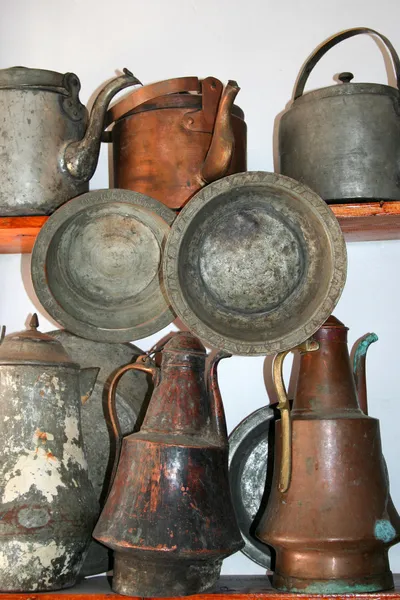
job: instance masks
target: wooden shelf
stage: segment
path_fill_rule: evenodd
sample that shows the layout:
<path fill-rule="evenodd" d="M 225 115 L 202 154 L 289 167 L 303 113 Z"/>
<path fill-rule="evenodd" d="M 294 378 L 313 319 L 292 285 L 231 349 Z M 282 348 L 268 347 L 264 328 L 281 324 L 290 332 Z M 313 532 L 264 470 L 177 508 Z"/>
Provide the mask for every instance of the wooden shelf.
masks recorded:
<path fill-rule="evenodd" d="M 345 237 L 346 241 L 368 241 L 391 240 L 400 239 L 400 201 L 383 202 L 360 203 L 337 205 L 329 205 L 338 219 Z"/>
<path fill-rule="evenodd" d="M 27 253 L 31 253 L 34 242 L 42 226 L 49 217 L 43 216 L 33 216 L 29 217 L 0 217 L 0 254 Z"/>
<path fill-rule="evenodd" d="M 400 201 L 380 202 L 360 203 L 337 205 L 329 205 L 338 219 L 345 236 L 346 241 L 371 241 L 400 239 Z M 48 217 L 44 216 L 34 216 L 30 217 L 0 217 L 0 254 L 23 253 L 30 253 L 37 235 Z"/>
<path fill-rule="evenodd" d="M 395 576 L 395 590 L 377 593 L 337 594 L 333 596 L 314 594 L 304 594 L 280 593 L 272 589 L 266 576 L 222 576 L 214 590 L 208 593 L 190 596 L 190 600 L 226 600 L 230 598 L 237 600 L 324 600 L 330 598 L 334 600 L 400 600 L 400 576 Z M 117 598 L 133 598 L 139 600 L 139 597 L 119 596 L 111 591 L 109 582 L 105 576 L 100 576 L 83 581 L 74 587 L 59 592 L 31 593 L 27 594 L 19 593 L 6 593 L 0 594 L 1 600 L 110 600 L 110 596 Z"/>

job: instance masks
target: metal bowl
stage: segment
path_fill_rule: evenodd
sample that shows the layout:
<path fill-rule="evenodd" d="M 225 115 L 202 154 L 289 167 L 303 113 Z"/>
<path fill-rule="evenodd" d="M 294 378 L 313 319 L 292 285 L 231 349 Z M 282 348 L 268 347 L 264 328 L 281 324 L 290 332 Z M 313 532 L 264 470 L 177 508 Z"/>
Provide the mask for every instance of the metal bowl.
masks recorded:
<path fill-rule="evenodd" d="M 165 293 L 161 270 L 163 247 L 175 216 L 174 212 L 155 200 L 137 192 L 113 189 L 90 192 L 69 201 L 51 215 L 40 231 L 33 249 L 31 269 L 33 285 L 40 302 L 54 319 L 75 334 L 92 340 L 106 342 L 124 342 L 145 337 L 158 331 L 173 321 L 174 317 Z"/>
<path fill-rule="evenodd" d="M 229 474 L 231 494 L 237 520 L 245 545 L 241 551 L 254 562 L 267 569 L 271 568 L 271 555 L 270 548 L 258 540 L 254 534 L 257 521 L 266 505 L 269 495 L 272 470 L 270 447 L 273 436 L 269 438 L 270 426 L 273 422 L 275 417 L 273 409 L 267 406 L 257 410 L 244 419 L 232 432 L 229 437 Z M 271 467 L 267 477 L 267 465 Z"/>
<path fill-rule="evenodd" d="M 339 225 L 331 210 L 319 196 L 305 186 L 289 178 L 271 173 L 249 172 L 230 176 L 213 183 L 198 192 L 176 218 L 166 245 L 164 256 L 164 274 L 168 296 L 175 311 L 185 325 L 208 345 L 237 354 L 254 355 L 275 353 L 295 347 L 313 334 L 333 311 L 345 284 L 347 263 L 345 242 Z"/>
<path fill-rule="evenodd" d="M 60 342 L 73 360 L 83 368 L 96 366 L 100 368 L 93 391 L 89 399 L 83 404 L 81 412 L 83 440 L 88 463 L 89 477 L 99 501 L 99 516 L 108 490 L 113 462 L 112 443 L 105 416 L 105 405 L 107 398 L 108 386 L 113 375 L 120 367 L 133 361 L 136 356 L 144 352 L 132 344 L 119 344 L 101 343 L 83 339 L 61 329 L 47 333 Z M 117 389 L 117 411 L 123 436 L 134 431 L 139 415 L 147 404 L 147 399 L 151 391 L 146 375 L 137 371 L 131 370 L 121 380 Z M 80 571 L 81 576 L 95 575 L 109 570 L 111 566 L 110 550 L 93 539 L 90 544 L 88 553 Z"/>

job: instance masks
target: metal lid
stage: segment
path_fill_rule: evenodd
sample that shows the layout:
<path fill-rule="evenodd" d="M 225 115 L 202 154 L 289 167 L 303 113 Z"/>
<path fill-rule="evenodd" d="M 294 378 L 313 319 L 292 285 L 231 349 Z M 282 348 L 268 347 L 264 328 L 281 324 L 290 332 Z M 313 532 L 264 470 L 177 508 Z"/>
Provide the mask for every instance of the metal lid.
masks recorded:
<path fill-rule="evenodd" d="M 361 95 L 372 95 L 389 96 L 398 100 L 400 95 L 399 90 L 391 86 L 383 84 L 367 83 L 354 83 L 346 83 L 334 85 L 309 91 L 294 100 L 292 106 L 295 107 L 301 104 L 312 101 L 320 100 L 333 97 Z"/>
<path fill-rule="evenodd" d="M 188 352 L 196 354 L 206 355 L 206 349 L 199 339 L 189 332 L 179 332 L 174 335 L 171 338 L 164 346 L 164 350 L 168 352 Z"/>
<path fill-rule="evenodd" d="M 0 70 L 0 88 L 47 88 L 51 91 L 67 92 L 67 89 L 65 81 L 65 74 L 60 73 L 48 70 L 25 68 L 27 67 L 18 66 Z M 68 74 L 76 78 L 76 79 L 79 84 L 79 80 L 77 76 L 73 74 Z"/>
<path fill-rule="evenodd" d="M 3 340 L 0 346 L 0 364 L 18 363 L 17 364 L 36 362 L 34 363 L 58 364 L 69 365 L 73 367 L 79 367 L 72 360 L 59 341 L 37 330 L 39 323 L 36 312 L 32 317 L 29 324 L 29 329 L 6 336 Z"/>

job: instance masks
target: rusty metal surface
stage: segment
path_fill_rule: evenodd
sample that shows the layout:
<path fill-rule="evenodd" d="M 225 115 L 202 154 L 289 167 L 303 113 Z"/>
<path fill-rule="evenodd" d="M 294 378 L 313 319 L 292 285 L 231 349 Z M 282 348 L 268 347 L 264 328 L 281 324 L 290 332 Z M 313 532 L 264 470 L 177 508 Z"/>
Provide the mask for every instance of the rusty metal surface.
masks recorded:
<path fill-rule="evenodd" d="M 161 369 L 145 356 L 117 372 L 110 387 L 108 407 L 116 436 L 120 438 L 118 419 L 115 413 L 115 388 L 121 376 L 130 368 L 154 373 L 155 388 L 140 431 L 124 438 L 114 481 L 106 503 L 94 532 L 95 538 L 114 550 L 115 556 L 113 586 L 114 591 L 126 595 L 151 596 L 171 596 L 192 594 L 210 589 L 218 578 L 222 560 L 242 547 L 243 543 L 236 522 L 230 494 L 228 475 L 228 446 L 224 412 L 217 381 L 217 364 L 226 354 L 221 352 L 213 357 L 205 369 L 206 351 L 203 345 L 189 333 L 180 333 L 171 336 L 162 350 Z"/>
<path fill-rule="evenodd" d="M 279 126 L 279 140 L 280 172 L 308 185 L 330 204 L 356 201 L 387 200 L 398 200 L 400 193 L 399 167 L 400 159 L 400 60 L 394 48 L 388 39 L 374 30 L 362 27 L 350 29 L 334 35 L 318 47 L 307 60 L 301 71 L 296 84 L 293 103 L 281 118 Z M 302 94 L 309 75 L 316 64 L 328 50 L 346 38 L 365 33 L 378 37 L 378 43 L 384 44 L 391 54 L 398 87 L 369 83 L 352 83 L 352 73 L 340 73 L 339 78 L 342 83 Z"/>
<path fill-rule="evenodd" d="M 229 436 L 229 474 L 232 499 L 238 524 L 245 544 L 241 551 L 249 558 L 266 569 L 271 569 L 271 553 L 269 547 L 262 543 L 255 535 L 255 526 L 260 513 L 265 507 L 269 497 L 270 475 L 272 471 L 271 456 L 271 443 L 275 416 L 274 410 L 267 406 L 256 410 L 239 423 Z M 267 480 L 267 464 L 269 467 Z"/>
<path fill-rule="evenodd" d="M 53 318 L 74 334 L 97 341 L 112 342 L 123 342 L 143 338 L 161 329 L 173 321 L 174 315 L 167 300 L 160 268 L 165 240 L 169 232 L 175 213 L 155 200 L 135 192 L 124 190 L 100 190 L 75 198 L 57 210 L 42 227 L 33 248 L 31 268 L 33 285 L 41 303 Z"/>
<path fill-rule="evenodd" d="M 320 348 L 311 352 L 305 351 L 300 352 L 300 369 L 291 417 L 292 421 L 292 471 L 288 489 L 284 493 L 279 489 L 281 458 L 281 421 L 276 422 L 275 465 L 268 505 L 259 523 L 256 533 L 260 540 L 271 545 L 277 553 L 273 585 L 284 592 L 317 593 L 376 592 L 394 587 L 388 560 L 388 548 L 400 540 L 400 519 L 390 498 L 388 476 L 382 453 L 378 420 L 365 415 L 359 407 L 347 345 L 347 327 L 331 316 L 313 336 Z"/>
<path fill-rule="evenodd" d="M 86 108 L 79 101 L 80 80 L 73 72 L 64 74 L 43 70 L 15 67 L 0 71 L 0 216 L 8 216 L 49 214 L 66 201 L 88 190 L 88 182 L 96 169 L 105 114 L 110 100 L 119 91 L 127 86 L 137 84 L 138 80 L 129 72 L 107 84 L 97 98 L 89 120 Z"/>
<path fill-rule="evenodd" d="M 211 76 L 201 81 L 194 77 L 169 80 L 140 88 L 118 103 L 110 111 L 109 122 L 116 120 L 112 130 L 115 187 L 133 190 L 144 193 L 162 202 L 171 208 L 179 209 L 200 189 L 208 182 L 221 178 L 225 175 L 246 170 L 246 127 L 243 112 L 232 104 L 239 90 L 237 82 L 229 81 L 224 90 L 220 81 Z M 198 93 L 177 93 L 182 91 Z"/>
<path fill-rule="evenodd" d="M 177 216 L 166 244 L 164 260 L 164 274 L 168 295 L 174 310 L 185 325 L 209 345 L 235 353 L 248 355 L 267 354 L 292 347 L 308 338 L 323 323 L 335 306 L 341 294 L 346 278 L 347 263 L 345 243 L 338 223 L 332 212 L 318 196 L 308 188 L 291 179 L 271 173 L 249 172 L 230 176 L 211 184 L 199 192 Z"/>
<path fill-rule="evenodd" d="M 2 442 L 2 455 L 0 463 L 0 591 L 28 592 L 58 589 L 74 585 L 84 559 L 98 511 L 98 503 L 89 477 L 82 436 L 80 408 L 82 394 L 89 396 L 97 374 L 97 369 L 79 370 L 79 366 L 71 362 L 58 362 L 59 351 L 54 362 L 41 361 L 40 348 L 43 344 L 54 348 L 55 340 L 35 332 L 35 321 L 29 336 L 23 343 L 38 347 L 38 359 L 16 359 L 13 353 L 17 335 L 7 336 L 2 343 L 2 355 L 0 361 L 0 401 L 1 407 L 0 430 Z M 11 360 L 7 359 L 7 346 L 11 347 Z"/>
<path fill-rule="evenodd" d="M 133 344 L 107 344 L 84 339 L 62 330 L 56 330 L 46 333 L 62 343 L 63 347 L 74 361 L 85 367 L 95 364 L 100 369 L 91 397 L 82 405 L 81 412 L 83 440 L 88 463 L 89 476 L 99 503 L 98 517 L 109 486 L 114 455 L 111 449 L 109 428 L 106 423 L 105 408 L 108 386 L 113 375 L 120 367 L 130 362 L 143 351 Z M 149 383 L 144 375 L 131 370 L 118 386 L 116 402 L 118 417 L 123 435 L 132 433 L 142 408 L 150 391 Z M 80 571 L 80 576 L 94 575 L 107 571 L 111 568 L 111 557 L 108 549 L 92 539 L 87 555 Z"/>

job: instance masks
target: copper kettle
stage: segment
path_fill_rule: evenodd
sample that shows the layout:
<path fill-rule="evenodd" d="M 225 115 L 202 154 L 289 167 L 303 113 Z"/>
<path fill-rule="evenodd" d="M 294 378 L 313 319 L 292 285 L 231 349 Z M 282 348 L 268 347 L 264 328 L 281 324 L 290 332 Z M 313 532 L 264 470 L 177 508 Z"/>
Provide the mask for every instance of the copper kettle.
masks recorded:
<path fill-rule="evenodd" d="M 137 89 L 112 107 L 108 113 L 108 124 L 114 123 L 112 131 L 102 139 L 113 142 L 114 187 L 133 190 L 145 194 L 162 202 L 171 208 L 179 209 L 198 191 L 208 183 L 234 173 L 246 171 L 246 125 L 242 110 L 233 104 L 240 87 L 232 80 L 224 87 L 218 79 L 211 77 L 200 80 L 196 77 L 182 77 L 154 83 Z"/>
<path fill-rule="evenodd" d="M 282 363 L 287 352 L 276 355 L 274 363 L 274 377 L 282 418 L 277 423 L 276 447 L 274 474 L 269 502 L 257 529 L 257 535 L 260 540 L 271 545 L 276 550 L 276 565 L 272 585 L 283 591 L 306 593 L 374 592 L 392 588 L 393 580 L 388 561 L 388 548 L 400 540 L 400 519 L 391 501 L 387 471 L 381 448 L 379 421 L 366 415 L 361 409 L 357 396 L 347 345 L 347 328 L 334 317 L 330 317 L 314 336 L 299 348 L 301 354 L 299 375 L 292 411 L 290 412 L 282 377 Z M 357 379 L 362 405 L 366 410 L 365 379 L 365 351 L 373 337 L 369 336 L 363 339 L 356 353 Z"/>
<path fill-rule="evenodd" d="M 228 446 L 224 412 L 217 381 L 217 363 L 227 354 L 219 353 L 213 359 L 207 373 L 205 369 L 206 351 L 200 341 L 191 334 L 182 332 L 172 335 L 162 350 L 161 368 L 155 366 L 148 356 L 139 357 L 136 363 L 125 366 L 116 373 L 109 390 L 109 409 L 115 434 L 120 440 L 120 430 L 115 409 L 115 388 L 121 375 L 131 369 L 141 370 L 152 375 L 155 387 L 141 430 L 124 438 L 118 466 L 109 496 L 94 532 L 95 539 L 114 550 L 114 567 L 113 590 L 121 594 L 139 596 L 181 596 L 200 592 L 212 587 L 219 576 L 222 560 L 242 547 L 243 543 L 235 519 L 228 479 Z"/>

